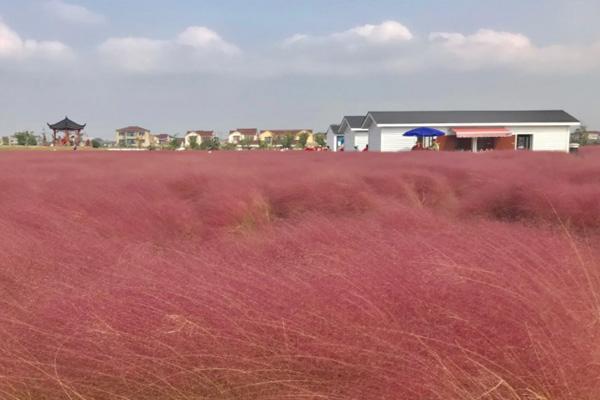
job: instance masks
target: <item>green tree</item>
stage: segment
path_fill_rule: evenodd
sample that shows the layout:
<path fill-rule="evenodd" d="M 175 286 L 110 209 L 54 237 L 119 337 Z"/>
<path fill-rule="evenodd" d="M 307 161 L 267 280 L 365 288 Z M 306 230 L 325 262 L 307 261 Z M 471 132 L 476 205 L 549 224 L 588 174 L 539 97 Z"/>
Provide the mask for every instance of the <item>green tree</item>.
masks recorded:
<path fill-rule="evenodd" d="M 28 131 L 24 131 L 22 132 L 18 132 L 14 134 L 14 136 L 17 140 L 18 145 L 23 146 L 36 146 L 37 144 L 37 139 L 34 134 L 33 132 Z"/>
<path fill-rule="evenodd" d="M 176 135 L 170 141 L 168 145 L 169 149 L 174 150 L 176 150 L 179 146 L 180 142 Z"/>
<path fill-rule="evenodd" d="M 326 147 L 327 145 L 326 139 L 326 135 L 322 133 L 318 133 L 314 136 L 316 144 L 321 147 Z"/>
<path fill-rule="evenodd" d="M 309 137 L 309 134 L 305 132 L 299 135 L 298 138 L 297 146 L 302 149 L 306 148 Z"/>
<path fill-rule="evenodd" d="M 198 143 L 197 136 L 190 136 L 189 141 L 189 148 L 193 150 L 195 150 L 199 149 L 200 145 Z"/>
<path fill-rule="evenodd" d="M 102 140 L 97 138 L 94 138 L 91 143 L 93 148 L 98 148 L 102 147 Z"/>
<path fill-rule="evenodd" d="M 582 125 L 581 127 L 577 128 L 573 134 L 571 136 L 571 141 L 577 143 L 578 143 L 582 146 L 584 146 L 588 144 L 589 140 L 589 136 L 588 132 L 587 127 Z"/>
<path fill-rule="evenodd" d="M 220 141 L 218 137 L 211 137 L 201 141 L 200 148 L 202 150 L 214 151 L 219 150 L 220 146 Z"/>
<path fill-rule="evenodd" d="M 221 146 L 221 142 L 219 138 L 217 137 L 213 137 L 211 140 L 211 145 L 210 150 L 219 150 Z"/>
<path fill-rule="evenodd" d="M 282 148 L 288 149 L 292 148 L 294 144 L 295 138 L 293 134 L 288 134 L 277 139 Z"/>

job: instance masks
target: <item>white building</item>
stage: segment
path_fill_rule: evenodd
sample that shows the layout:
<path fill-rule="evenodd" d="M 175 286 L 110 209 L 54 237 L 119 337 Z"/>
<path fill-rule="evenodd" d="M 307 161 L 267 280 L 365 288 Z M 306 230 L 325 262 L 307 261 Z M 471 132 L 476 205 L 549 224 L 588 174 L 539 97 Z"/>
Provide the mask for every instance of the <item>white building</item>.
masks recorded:
<path fill-rule="evenodd" d="M 364 116 L 345 116 L 340 125 L 339 134 L 344 134 L 344 151 L 363 151 L 369 144 L 369 129 L 363 127 Z"/>
<path fill-rule="evenodd" d="M 390 112 L 369 112 L 363 121 L 362 128 L 368 130 L 369 151 L 392 152 L 411 150 L 418 139 L 411 137 L 405 137 L 404 133 L 417 127 L 429 127 L 443 131 L 446 135 L 437 139 L 441 150 L 473 151 L 494 150 L 524 150 L 569 152 L 570 134 L 572 128 L 582 125 L 577 119 L 562 110 L 542 110 L 540 111 L 437 111 L 415 112 L 410 111 Z"/>
<path fill-rule="evenodd" d="M 213 131 L 196 130 L 198 131 L 188 131 L 184 138 L 184 145 L 186 149 L 192 147 L 193 142 L 198 146 L 202 144 L 201 143 L 211 139 L 215 136 Z"/>
<path fill-rule="evenodd" d="M 115 140 L 119 147 L 126 148 L 148 148 L 157 144 L 156 138 L 151 134 L 150 130 L 137 126 L 130 126 L 116 130 L 116 139 Z"/>
<path fill-rule="evenodd" d="M 243 142 L 249 144 L 253 144 L 258 145 L 258 128 L 240 128 L 238 129 L 230 131 L 228 137 L 228 142 L 231 144 L 239 144 Z"/>
<path fill-rule="evenodd" d="M 339 132 L 340 125 L 330 125 L 327 131 L 326 136 L 327 145 L 331 151 L 339 151 L 344 145 L 344 134 Z"/>

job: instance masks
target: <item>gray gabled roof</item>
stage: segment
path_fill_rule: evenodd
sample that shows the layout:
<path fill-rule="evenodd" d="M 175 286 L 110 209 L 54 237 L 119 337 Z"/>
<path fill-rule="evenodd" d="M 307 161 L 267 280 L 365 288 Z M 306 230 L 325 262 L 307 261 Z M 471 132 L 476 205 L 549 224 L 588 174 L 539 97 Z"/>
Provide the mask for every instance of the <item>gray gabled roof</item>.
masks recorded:
<path fill-rule="evenodd" d="M 345 116 L 344 119 L 349 125 L 351 129 L 361 129 L 365 116 Z"/>
<path fill-rule="evenodd" d="M 405 111 L 383 112 L 370 112 L 368 113 L 378 125 L 409 125 L 420 124 L 424 125 L 431 124 L 475 124 L 480 123 L 484 124 L 503 123 L 553 123 L 568 124 L 566 123 L 579 124 L 578 120 L 563 110 L 529 110 L 525 111 Z"/>
<path fill-rule="evenodd" d="M 332 132 L 336 135 L 340 133 L 339 132 L 340 125 L 335 124 L 331 124 L 333 125 L 330 125 L 330 128 Z"/>

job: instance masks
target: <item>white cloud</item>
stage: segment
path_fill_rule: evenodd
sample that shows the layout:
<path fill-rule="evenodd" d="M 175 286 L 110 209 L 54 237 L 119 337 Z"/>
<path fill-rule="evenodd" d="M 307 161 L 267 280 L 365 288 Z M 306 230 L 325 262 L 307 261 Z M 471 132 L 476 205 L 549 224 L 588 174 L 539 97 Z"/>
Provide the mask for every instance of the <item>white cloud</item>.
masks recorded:
<path fill-rule="evenodd" d="M 432 33 L 429 37 L 433 52 L 437 57 L 446 60 L 448 66 L 460 69 L 473 70 L 487 68 L 505 68 L 532 73 L 577 73 L 600 67 L 600 42 L 582 46 L 559 45 L 537 46 L 526 36 L 522 34 L 482 29 L 468 36 L 460 33 Z"/>
<path fill-rule="evenodd" d="M 220 37 L 216 32 L 204 27 L 189 27 L 172 40 L 161 40 L 139 37 L 117 38 L 110 38 L 100 45 L 99 52 L 103 60 L 110 65 L 129 72 L 140 73 L 169 73 L 203 71 L 217 71 L 227 67 L 227 62 L 241 54 L 239 48 Z"/>
<path fill-rule="evenodd" d="M 334 38 L 338 38 L 343 40 L 350 39 L 361 38 L 370 43 L 381 44 L 402 43 L 413 39 L 413 35 L 408 28 L 396 21 L 387 21 L 379 25 L 371 25 L 369 24 L 357 27 L 341 33 L 332 35 Z"/>
<path fill-rule="evenodd" d="M 280 48 L 284 54 L 274 55 L 275 62 L 282 64 L 279 68 L 279 73 L 287 73 L 319 75 L 353 75 L 378 71 L 408 71 L 414 69 L 414 60 L 403 57 L 414 45 L 414 35 L 406 26 L 396 21 L 386 21 L 377 25 L 369 24 L 355 27 L 344 31 L 318 36 L 306 34 L 297 34 L 284 40 Z"/>
<path fill-rule="evenodd" d="M 179 35 L 176 41 L 179 45 L 188 46 L 200 50 L 215 50 L 215 51 L 230 55 L 236 55 L 240 53 L 240 51 L 236 46 L 225 41 L 215 32 L 205 27 L 193 26 L 195 27 L 189 27 Z"/>
<path fill-rule="evenodd" d="M 296 45 L 323 45 L 334 44 L 346 46 L 350 48 L 354 48 L 359 46 L 380 45 L 388 45 L 401 44 L 409 41 L 413 39 L 413 35 L 407 27 L 396 21 L 387 21 L 377 25 L 373 25 L 369 24 L 352 28 L 348 30 L 323 36 L 313 36 L 305 34 L 297 34 L 285 40 L 283 44 L 288 47 Z"/>
<path fill-rule="evenodd" d="M 144 38 L 128 37 L 130 38 L 112 38 L 105 41 L 99 48 L 101 56 L 109 63 L 131 72 L 149 72 L 160 69 L 166 61 L 168 61 L 167 53 L 169 49 L 169 42 Z"/>
<path fill-rule="evenodd" d="M 286 39 L 279 48 L 285 52 L 278 57 L 286 59 L 280 71 L 290 73 L 326 75 L 354 75 L 378 73 L 398 74 L 426 70 L 467 70 L 500 69 L 538 74 L 557 73 L 579 73 L 600 68 L 600 41 L 584 46 L 560 45 L 537 46 L 524 34 L 483 29 L 471 34 L 452 32 L 434 32 L 429 35 L 429 40 L 421 40 L 402 24 L 395 21 L 388 21 L 378 25 L 364 25 L 340 32 L 317 36 L 301 33 Z"/>
<path fill-rule="evenodd" d="M 61 42 L 55 41 L 40 41 L 29 39 L 24 39 L 7 25 L 0 21 L 0 59 L 16 61 L 21 61 L 34 58 L 40 58 L 48 60 L 55 60 L 59 61 L 72 59 L 74 55 L 70 48 Z"/>
<path fill-rule="evenodd" d="M 460 66 L 472 69 L 477 69 L 488 66 L 519 64 L 536 51 L 530 39 L 522 34 L 496 31 L 487 29 L 482 29 L 473 34 L 469 35 L 458 33 L 437 32 L 430 34 L 429 38 L 434 50 L 438 51 L 443 55 L 448 55 L 456 58 L 455 62 L 460 61 Z"/>
<path fill-rule="evenodd" d="M 75 4 L 68 3 L 62 0 L 52 0 L 46 3 L 46 6 L 49 11 L 57 17 L 64 21 L 71 23 L 93 25 L 101 24 L 106 22 L 106 18 L 104 15 L 94 12 L 83 6 Z"/>

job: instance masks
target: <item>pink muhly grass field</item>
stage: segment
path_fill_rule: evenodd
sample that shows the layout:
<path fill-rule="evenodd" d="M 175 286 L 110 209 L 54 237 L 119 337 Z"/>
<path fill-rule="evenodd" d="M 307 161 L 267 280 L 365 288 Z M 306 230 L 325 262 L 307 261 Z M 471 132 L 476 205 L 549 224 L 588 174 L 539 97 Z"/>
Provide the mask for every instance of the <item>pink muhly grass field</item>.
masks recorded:
<path fill-rule="evenodd" d="M 458 154 L 434 153 L 405 154 L 261 153 L 3 153 L 0 157 L 0 399 L 373 399 L 596 400 L 600 393 L 600 152 L 592 150 L 578 156 L 522 153 Z"/>

